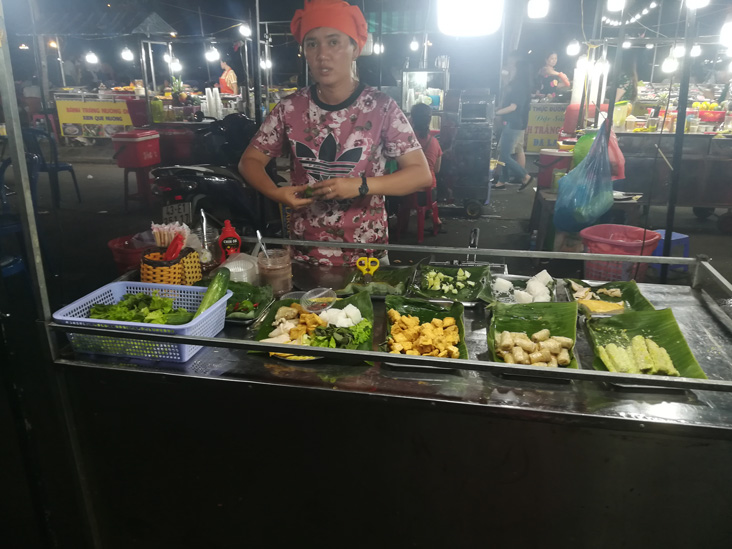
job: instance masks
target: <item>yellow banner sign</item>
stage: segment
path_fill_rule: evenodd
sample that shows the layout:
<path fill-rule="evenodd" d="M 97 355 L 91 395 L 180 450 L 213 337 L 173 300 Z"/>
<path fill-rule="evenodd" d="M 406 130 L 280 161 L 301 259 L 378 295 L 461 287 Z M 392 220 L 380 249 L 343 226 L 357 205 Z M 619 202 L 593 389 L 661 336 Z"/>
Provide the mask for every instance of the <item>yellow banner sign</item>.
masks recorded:
<path fill-rule="evenodd" d="M 132 128 L 132 122 L 128 113 L 126 102 L 117 102 L 58 100 L 56 103 L 62 135 L 69 137 L 111 138 L 115 134 Z"/>
<path fill-rule="evenodd" d="M 540 103 L 536 104 L 532 103 L 530 107 L 528 123 L 526 131 L 526 151 L 531 152 L 538 152 L 544 148 L 557 148 L 557 136 L 564 123 L 564 115 L 567 105 L 561 104 L 544 104 Z"/>

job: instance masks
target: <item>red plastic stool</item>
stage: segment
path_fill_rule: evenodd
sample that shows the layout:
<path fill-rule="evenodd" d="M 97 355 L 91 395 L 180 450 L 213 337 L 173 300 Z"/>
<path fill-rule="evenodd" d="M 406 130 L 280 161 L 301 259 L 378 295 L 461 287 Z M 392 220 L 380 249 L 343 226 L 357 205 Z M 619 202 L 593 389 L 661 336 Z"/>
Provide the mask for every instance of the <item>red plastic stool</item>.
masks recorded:
<path fill-rule="evenodd" d="M 150 186 L 151 179 L 150 174 L 152 167 L 140 167 L 136 168 L 124 168 L 124 207 L 127 212 L 129 200 L 138 200 L 145 203 L 145 205 L 149 207 L 152 201 L 151 184 Z M 129 194 L 129 176 L 130 172 L 134 172 L 136 176 L 137 192 L 133 194 Z"/>
<path fill-rule="evenodd" d="M 425 205 L 419 205 L 419 193 L 414 193 L 405 197 L 400 204 L 397 214 L 397 229 L 396 240 L 400 239 L 402 235 L 408 228 L 411 211 L 414 210 L 417 212 L 417 235 L 418 243 L 422 243 L 424 239 L 424 228 L 425 218 L 427 211 L 431 210 L 433 223 L 433 236 L 437 236 L 439 229 L 439 212 L 437 202 L 432 199 L 431 188 L 423 193 L 425 196 Z"/>

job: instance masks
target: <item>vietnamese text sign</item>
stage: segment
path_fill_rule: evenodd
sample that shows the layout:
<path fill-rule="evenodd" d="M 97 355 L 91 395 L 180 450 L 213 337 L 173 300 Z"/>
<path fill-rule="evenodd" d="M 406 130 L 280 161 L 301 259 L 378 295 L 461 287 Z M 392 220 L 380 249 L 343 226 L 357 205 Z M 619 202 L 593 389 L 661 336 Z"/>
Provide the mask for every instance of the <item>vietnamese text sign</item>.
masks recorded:
<path fill-rule="evenodd" d="M 564 115 L 567 105 L 562 104 L 538 103 L 532 103 L 530 106 L 528 125 L 526 131 L 526 150 L 529 152 L 538 152 L 543 148 L 557 148 L 557 136 L 563 125 L 564 121 Z"/>
<path fill-rule="evenodd" d="M 125 102 L 99 101 L 86 101 L 58 100 L 56 103 L 62 135 L 69 137 L 82 137 L 108 138 L 132 126 L 131 120 Z"/>

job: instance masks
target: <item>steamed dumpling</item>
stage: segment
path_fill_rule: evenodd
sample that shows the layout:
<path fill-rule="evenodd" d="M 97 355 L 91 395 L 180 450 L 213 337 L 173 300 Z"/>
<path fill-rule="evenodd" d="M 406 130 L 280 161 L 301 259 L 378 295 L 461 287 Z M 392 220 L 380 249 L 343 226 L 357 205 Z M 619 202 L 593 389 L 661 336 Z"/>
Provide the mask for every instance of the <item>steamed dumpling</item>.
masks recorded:
<path fill-rule="evenodd" d="M 353 323 L 355 325 L 362 321 L 362 316 L 360 310 L 352 304 L 350 304 L 344 307 L 343 311 Z"/>

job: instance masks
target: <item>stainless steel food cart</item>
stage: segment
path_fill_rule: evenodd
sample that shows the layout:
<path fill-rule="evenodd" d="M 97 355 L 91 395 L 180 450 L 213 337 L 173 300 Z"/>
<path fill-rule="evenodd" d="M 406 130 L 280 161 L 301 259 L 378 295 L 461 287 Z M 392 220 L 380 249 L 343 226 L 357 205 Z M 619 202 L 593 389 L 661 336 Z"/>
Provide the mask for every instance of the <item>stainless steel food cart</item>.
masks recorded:
<path fill-rule="evenodd" d="M 104 546 L 133 541 L 126 524 L 143 525 L 145 543 L 183 543 L 209 529 L 191 524 L 218 525 L 206 537 L 222 545 L 241 539 L 272 546 L 326 531 L 336 539 L 366 544 L 465 547 L 483 543 L 526 545 L 554 540 L 598 547 L 648 544 L 673 546 L 680 540 L 695 540 L 703 546 L 718 546 L 732 534 L 732 528 L 719 517 L 732 484 L 727 462 L 732 444 L 732 286 L 717 273 L 707 259 L 660 258 L 662 262 L 684 263 L 695 271 L 691 287 L 641 284 L 642 293 L 658 308 L 671 307 L 688 342 L 709 380 L 625 375 L 589 370 L 591 351 L 578 340 L 577 353 L 585 367 L 575 371 L 490 363 L 486 342 L 487 314 L 482 307 L 465 309 L 468 361 L 319 348 L 320 361 L 289 362 L 250 352 L 279 350 L 275 344 L 259 343 L 242 326 L 228 327 L 217 337 L 191 340 L 208 346 L 187 363 L 178 364 L 76 355 L 60 348 L 54 359 L 63 394 L 92 530 Z M 470 254 L 484 260 L 528 254 L 524 251 L 424 247 L 425 256 Z M 295 273 L 295 284 L 310 285 L 338 278 L 335 270 L 312 267 Z M 629 260 L 627 256 L 531 252 L 536 258 Z M 375 298 L 374 344 L 384 341 L 384 303 Z M 55 330 L 110 334 L 109 330 L 50 325 Z M 174 341 L 176 336 L 147 335 L 143 339 Z M 307 245 L 303 242 L 267 240 L 268 244 Z M 384 246 L 392 251 L 414 251 L 406 246 Z M 684 515 L 669 529 L 668 516 Z M 635 261 L 659 262 L 659 258 L 631 258 Z"/>

